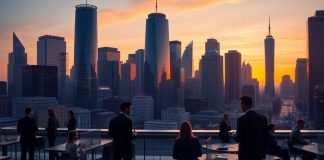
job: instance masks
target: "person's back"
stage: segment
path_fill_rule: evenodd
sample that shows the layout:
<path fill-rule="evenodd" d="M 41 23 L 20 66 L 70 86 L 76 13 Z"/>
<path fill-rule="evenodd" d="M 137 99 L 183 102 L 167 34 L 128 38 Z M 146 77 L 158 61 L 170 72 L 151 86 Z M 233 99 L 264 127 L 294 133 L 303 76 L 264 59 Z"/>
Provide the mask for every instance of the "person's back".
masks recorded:
<path fill-rule="evenodd" d="M 251 109 L 252 107 L 252 99 L 249 97 L 244 96 L 240 99 L 241 101 L 241 107 L 243 112 L 245 112 L 242 116 L 238 118 L 237 123 L 237 130 L 236 134 L 235 139 L 239 144 L 239 149 L 238 156 L 240 160 L 260 160 L 265 158 L 266 156 L 266 151 L 268 136 L 268 126 L 266 117 L 257 113 Z"/>
<path fill-rule="evenodd" d="M 113 152 L 114 160 L 122 160 L 120 159 L 127 160 L 131 160 L 133 155 L 132 145 L 132 141 L 135 137 L 135 136 L 132 131 L 132 120 L 127 116 L 130 114 L 131 108 L 131 103 L 127 102 L 125 102 L 120 105 L 122 113 L 115 117 L 110 121 L 109 128 L 109 136 L 113 138 Z"/>
<path fill-rule="evenodd" d="M 180 139 L 176 139 L 173 150 L 173 158 L 179 160 L 198 160 L 198 156 L 199 158 L 202 154 L 200 147 L 201 147 L 198 139 L 196 138 L 178 138 Z"/>
<path fill-rule="evenodd" d="M 229 131 L 231 130 L 231 126 L 229 125 L 228 118 L 228 114 L 224 114 L 223 116 L 223 120 L 221 122 L 219 126 L 219 137 L 223 143 L 227 143 L 230 142 L 230 138 L 231 138 Z"/>
<path fill-rule="evenodd" d="M 297 127 L 296 127 L 293 129 L 292 130 L 290 134 L 289 141 L 291 144 L 292 145 L 298 144 L 303 145 L 305 145 L 309 143 L 305 140 L 303 138 L 299 128 Z"/>
<path fill-rule="evenodd" d="M 36 133 L 38 130 L 36 123 L 34 119 L 28 116 L 25 116 L 25 117 L 19 120 L 18 119 L 18 123 L 17 130 L 19 134 L 20 132 L 20 142 L 23 143 L 27 143 L 31 144 L 32 143 L 36 145 Z"/>

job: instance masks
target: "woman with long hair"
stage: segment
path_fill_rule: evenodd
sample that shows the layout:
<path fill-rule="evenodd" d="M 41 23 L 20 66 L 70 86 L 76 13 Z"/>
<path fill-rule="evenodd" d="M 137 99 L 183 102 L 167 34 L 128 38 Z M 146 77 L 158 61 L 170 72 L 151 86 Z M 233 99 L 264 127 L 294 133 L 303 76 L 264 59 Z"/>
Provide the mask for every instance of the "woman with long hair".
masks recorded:
<path fill-rule="evenodd" d="M 183 122 L 181 125 L 177 139 L 175 141 L 173 149 L 173 153 L 172 155 L 174 159 L 179 160 L 197 160 L 199 159 L 197 158 L 202 156 L 201 146 L 198 139 L 193 135 L 192 131 L 192 127 L 190 123 L 191 122 Z"/>
<path fill-rule="evenodd" d="M 48 116 L 49 116 L 46 129 L 47 135 L 48 140 L 49 144 L 48 146 L 51 147 L 55 146 L 55 141 L 58 134 L 57 129 L 59 126 L 59 125 L 58 121 L 56 117 L 53 109 L 48 109 Z M 49 158 L 50 160 L 59 159 L 59 157 L 58 153 L 54 152 L 50 152 L 49 154 Z"/>

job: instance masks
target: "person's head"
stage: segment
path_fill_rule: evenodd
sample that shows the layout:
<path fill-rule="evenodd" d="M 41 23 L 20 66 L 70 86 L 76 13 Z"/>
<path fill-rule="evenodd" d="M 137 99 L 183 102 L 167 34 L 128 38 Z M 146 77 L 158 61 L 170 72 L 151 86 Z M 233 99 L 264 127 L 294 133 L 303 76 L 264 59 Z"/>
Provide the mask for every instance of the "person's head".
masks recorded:
<path fill-rule="evenodd" d="M 252 98 L 247 96 L 244 96 L 240 98 L 240 102 L 242 111 L 244 112 L 251 108 L 252 108 Z"/>
<path fill-rule="evenodd" d="M 74 112 L 71 110 L 69 110 L 68 113 L 70 117 L 70 118 L 74 118 Z"/>
<path fill-rule="evenodd" d="M 223 114 L 223 119 L 226 121 L 230 120 L 229 119 L 229 115 L 226 113 Z"/>
<path fill-rule="evenodd" d="M 305 125 L 305 121 L 301 119 L 300 118 L 297 122 L 297 127 L 300 129 L 304 129 Z"/>
<path fill-rule="evenodd" d="M 48 111 L 48 116 L 51 117 L 55 117 L 55 114 L 53 109 L 49 108 Z"/>
<path fill-rule="evenodd" d="M 130 114 L 131 110 L 132 103 L 128 102 L 123 102 L 122 104 L 121 102 L 120 108 L 121 112 L 122 112 L 128 115 Z"/>
<path fill-rule="evenodd" d="M 192 127 L 190 123 L 190 122 L 185 121 L 185 122 L 182 123 L 180 128 L 178 138 L 193 138 L 194 136 L 192 132 Z"/>
<path fill-rule="evenodd" d="M 77 139 L 77 132 L 74 130 L 72 130 L 68 132 L 68 143 L 72 143 L 76 141 Z"/>
<path fill-rule="evenodd" d="M 274 133 L 275 131 L 275 124 L 269 124 L 268 129 L 270 132 Z"/>
<path fill-rule="evenodd" d="M 25 115 L 32 116 L 32 108 L 31 107 L 27 107 L 25 110 Z"/>

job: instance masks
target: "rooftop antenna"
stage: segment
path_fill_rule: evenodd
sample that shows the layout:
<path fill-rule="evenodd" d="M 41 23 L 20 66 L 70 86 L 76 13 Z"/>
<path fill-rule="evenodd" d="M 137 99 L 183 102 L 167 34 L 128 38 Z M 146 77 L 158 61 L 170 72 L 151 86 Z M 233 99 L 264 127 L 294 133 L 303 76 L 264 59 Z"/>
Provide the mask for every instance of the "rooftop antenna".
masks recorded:
<path fill-rule="evenodd" d="M 270 14 L 269 16 L 269 24 L 268 29 L 269 31 L 269 35 L 271 35 L 271 25 Z"/>
<path fill-rule="evenodd" d="M 155 6 L 156 12 L 157 14 L 158 4 L 157 0 L 156 1 L 156 5 Z"/>

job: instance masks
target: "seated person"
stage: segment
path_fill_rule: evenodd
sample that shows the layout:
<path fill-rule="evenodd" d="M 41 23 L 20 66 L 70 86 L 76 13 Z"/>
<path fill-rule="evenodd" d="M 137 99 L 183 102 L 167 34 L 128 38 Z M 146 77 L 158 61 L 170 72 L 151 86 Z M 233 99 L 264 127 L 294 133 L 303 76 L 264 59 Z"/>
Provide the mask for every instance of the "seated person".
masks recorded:
<path fill-rule="evenodd" d="M 68 140 L 66 144 L 66 153 L 67 153 L 69 158 L 72 160 L 78 160 L 76 159 L 84 160 L 85 158 L 85 154 L 82 150 L 80 144 L 78 145 L 77 146 L 76 142 L 78 138 L 78 135 L 76 131 L 74 130 L 72 130 L 68 132 Z"/>
<path fill-rule="evenodd" d="M 231 127 L 229 121 L 229 117 L 227 113 L 226 112 L 223 116 L 223 119 L 220 124 L 219 127 L 220 132 L 219 133 L 219 137 L 223 143 L 229 143 L 230 141 L 230 136 L 231 138 L 229 131 L 231 131 Z"/>
<path fill-rule="evenodd" d="M 173 153 L 172 155 L 174 159 L 179 160 L 197 160 L 199 159 L 197 158 L 202 156 L 201 146 L 198 139 L 193 135 L 192 130 L 191 124 L 188 122 L 183 122 L 180 128 L 179 134 L 176 140 L 175 141 L 173 149 Z"/>
<path fill-rule="evenodd" d="M 312 155 L 306 152 L 300 151 L 302 150 L 297 150 L 293 148 L 293 145 L 306 145 L 312 143 L 309 140 L 303 139 L 303 137 L 301 133 L 301 130 L 304 129 L 305 123 L 305 121 L 301 119 L 299 119 L 295 128 L 291 130 L 291 131 L 288 143 L 289 143 L 289 146 L 288 146 L 293 154 L 303 154 L 302 159 L 308 160 L 315 159 L 315 156 Z"/>
<path fill-rule="evenodd" d="M 290 159 L 289 154 L 288 148 L 283 148 L 276 140 L 274 136 L 275 130 L 275 125 L 273 124 L 269 124 L 268 128 L 269 132 L 268 144 L 267 148 L 267 152 L 268 154 L 277 156 L 282 158 L 282 160 L 288 160 Z"/>

